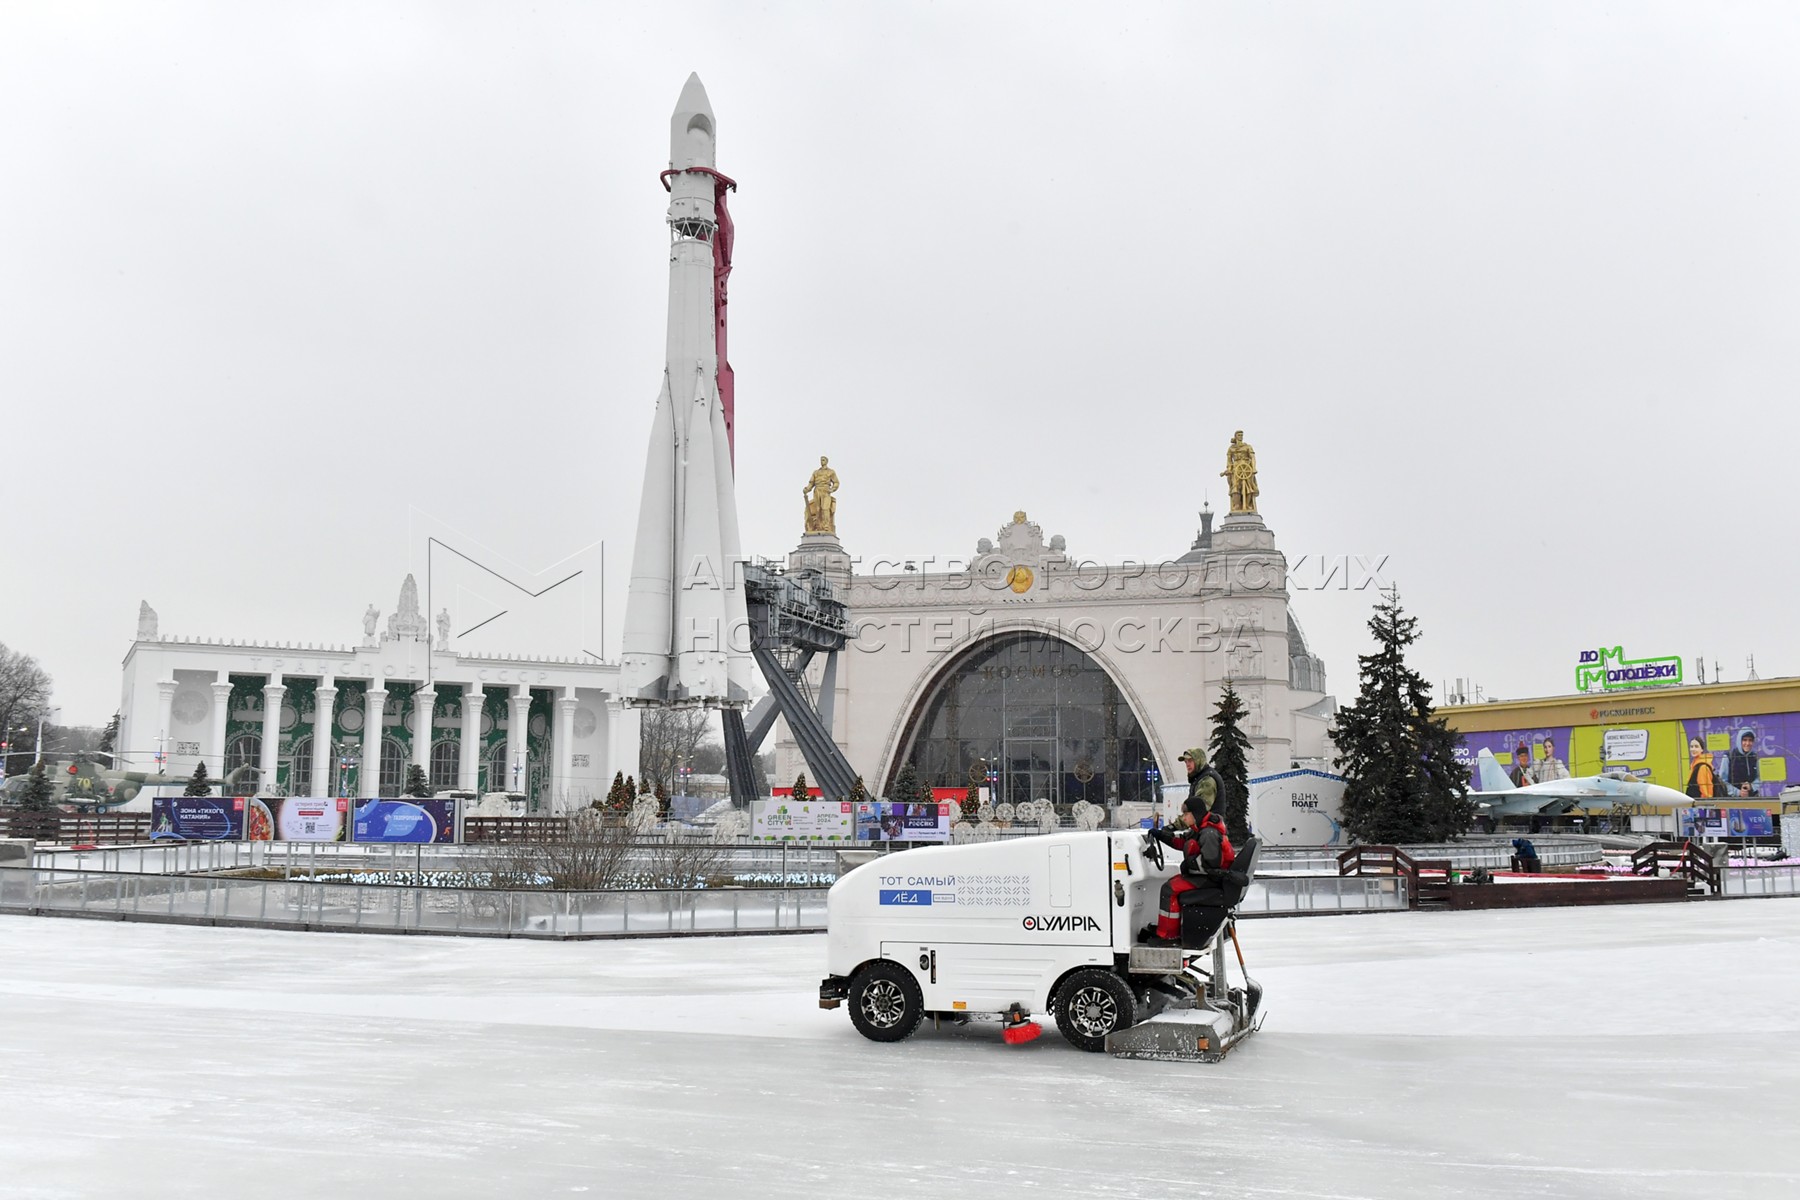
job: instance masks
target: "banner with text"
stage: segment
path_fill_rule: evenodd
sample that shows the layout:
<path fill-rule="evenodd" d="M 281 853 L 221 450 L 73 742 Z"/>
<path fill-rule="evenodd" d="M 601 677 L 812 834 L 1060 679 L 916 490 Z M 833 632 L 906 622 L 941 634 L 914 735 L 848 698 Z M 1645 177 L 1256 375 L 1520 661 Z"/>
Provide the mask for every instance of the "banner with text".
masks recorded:
<path fill-rule="evenodd" d="M 151 840 L 238 841 L 244 838 L 246 800 L 241 797 L 198 797 L 179 796 L 152 798 Z"/>
<path fill-rule="evenodd" d="M 372 799 L 359 801 L 355 806 L 353 841 L 365 843 L 453 843 L 456 838 L 456 800 L 448 798 L 406 798 L 402 799 Z"/>
<path fill-rule="evenodd" d="M 809 800 L 796 801 L 790 797 L 753 802 L 751 840 L 756 841 L 850 841 L 852 837 L 851 804 L 841 801 Z"/>

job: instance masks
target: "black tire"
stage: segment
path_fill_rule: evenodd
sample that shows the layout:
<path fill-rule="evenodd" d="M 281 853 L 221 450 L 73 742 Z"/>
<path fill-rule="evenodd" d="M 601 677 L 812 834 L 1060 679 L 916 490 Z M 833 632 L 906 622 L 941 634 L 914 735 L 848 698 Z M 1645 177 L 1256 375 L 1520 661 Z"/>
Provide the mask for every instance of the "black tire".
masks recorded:
<path fill-rule="evenodd" d="M 846 991 L 852 1023 L 863 1036 L 876 1042 L 899 1042 L 915 1032 L 923 1016 L 922 993 L 912 973 L 901 965 L 886 960 L 866 965 L 853 975 Z"/>
<path fill-rule="evenodd" d="M 1056 1023 L 1064 1038 L 1079 1049 L 1091 1052 L 1104 1052 L 1106 1035 L 1137 1023 L 1137 999 L 1130 985 L 1116 973 L 1101 968 L 1089 967 L 1077 970 L 1066 978 L 1055 997 Z"/>

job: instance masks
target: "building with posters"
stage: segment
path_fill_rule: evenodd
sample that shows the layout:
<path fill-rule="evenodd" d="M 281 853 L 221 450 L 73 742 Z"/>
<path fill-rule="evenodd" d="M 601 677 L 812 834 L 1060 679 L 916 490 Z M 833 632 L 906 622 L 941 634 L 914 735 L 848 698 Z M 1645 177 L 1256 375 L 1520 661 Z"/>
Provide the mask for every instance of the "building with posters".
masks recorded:
<path fill-rule="evenodd" d="M 160 634 L 156 612 L 141 606 L 137 634 L 124 660 L 118 741 L 124 768 L 186 778 L 202 760 L 231 795 L 390 797 L 400 795 L 409 765 L 423 767 L 434 790 L 517 791 L 528 796 L 530 812 L 553 813 L 604 796 L 615 771 L 637 774 L 639 714 L 616 706 L 618 664 L 564 659 L 462 655 L 453 650 L 449 613 L 437 614 L 436 635 L 419 609 L 417 584 L 409 574 L 384 629 L 372 605 L 364 614 L 360 644 L 328 646 L 288 642 L 244 643 Z"/>
<path fill-rule="evenodd" d="M 1789 781 L 1800 736 L 1800 679 L 1789 678 L 1722 684 L 1657 687 L 1443 707 L 1439 711 L 1461 735 L 1469 764 L 1485 748 L 1509 771 L 1522 766 L 1531 781 L 1618 771 L 1680 791 L 1685 790 L 1696 750 L 1708 759 L 1722 785 L 1734 780 L 1748 781 L 1750 796 L 1743 796 L 1741 787 L 1729 787 L 1719 804 L 1773 804 Z"/>
<path fill-rule="evenodd" d="M 1334 702 L 1327 694 L 1323 664 L 1310 651 L 1289 606 L 1286 560 L 1257 512 L 1231 512 L 1214 531 L 1209 510 L 1192 547 L 1161 560 L 1104 562 L 1080 557 L 1021 511 L 975 544 L 973 554 L 941 560 L 940 569 L 912 570 L 916 564 L 873 562 L 861 570 L 835 534 L 835 499 L 824 521 L 809 503 L 806 534 L 788 561 L 788 570 L 820 570 L 847 602 L 855 636 L 830 680 L 815 661 L 808 679 L 830 713 L 834 737 L 873 795 L 889 795 L 906 763 L 934 789 L 986 788 L 996 802 L 1128 804 L 1154 802 L 1162 783 L 1185 778 L 1178 756 L 1188 746 L 1206 743 L 1223 682 L 1229 678 L 1244 700 L 1253 774 L 1325 764 Z M 777 739 L 777 779 L 791 779 L 806 766 L 785 730 Z"/>

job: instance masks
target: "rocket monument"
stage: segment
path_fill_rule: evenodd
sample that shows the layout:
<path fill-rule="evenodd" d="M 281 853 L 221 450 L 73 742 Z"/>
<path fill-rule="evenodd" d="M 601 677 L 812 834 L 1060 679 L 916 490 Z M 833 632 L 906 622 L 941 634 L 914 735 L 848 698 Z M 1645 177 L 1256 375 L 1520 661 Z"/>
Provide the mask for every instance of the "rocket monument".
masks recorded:
<path fill-rule="evenodd" d="M 702 81 L 690 75 L 671 118 L 670 163 L 661 178 L 669 194 L 670 264 L 665 371 L 651 431 L 632 563 L 622 645 L 621 699 L 629 705 L 737 708 L 749 703 L 752 672 L 735 495 L 732 373 L 726 355 L 726 285 L 730 270 L 733 231 L 725 196 L 736 184 L 715 169 L 716 124 Z"/>

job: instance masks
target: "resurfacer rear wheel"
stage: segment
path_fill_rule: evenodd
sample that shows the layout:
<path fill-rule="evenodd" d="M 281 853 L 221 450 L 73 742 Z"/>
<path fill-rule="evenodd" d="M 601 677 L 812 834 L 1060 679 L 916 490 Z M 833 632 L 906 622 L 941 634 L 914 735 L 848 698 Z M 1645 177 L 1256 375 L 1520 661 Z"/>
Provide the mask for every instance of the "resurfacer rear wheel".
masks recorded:
<path fill-rule="evenodd" d="M 1077 970 L 1067 978 L 1058 992 L 1055 1002 L 1057 1025 L 1066 1040 L 1082 1050 L 1093 1052 L 1105 1051 L 1106 1035 L 1135 1023 L 1136 997 L 1126 981 L 1113 972 L 1091 967 Z"/>
<path fill-rule="evenodd" d="M 923 1016 L 922 996 L 917 983 L 910 971 L 896 963 L 883 961 L 870 964 L 856 973 L 849 983 L 847 994 L 853 1026 L 865 1037 L 878 1042 L 895 1042 L 905 1039 L 915 1031 Z"/>

